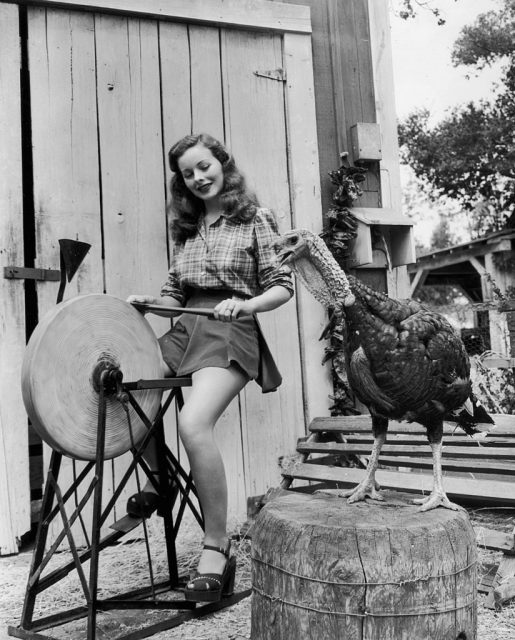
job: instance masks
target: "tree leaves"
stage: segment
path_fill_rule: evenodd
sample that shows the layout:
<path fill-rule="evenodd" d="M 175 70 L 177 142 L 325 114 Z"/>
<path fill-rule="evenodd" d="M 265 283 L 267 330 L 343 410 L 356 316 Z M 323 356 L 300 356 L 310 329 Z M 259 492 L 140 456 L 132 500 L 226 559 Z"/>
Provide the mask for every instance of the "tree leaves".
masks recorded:
<path fill-rule="evenodd" d="M 497 11 L 492 11 L 479 15 L 474 24 L 464 27 L 455 45 L 452 58 L 454 64 L 481 67 L 501 59 L 505 61 L 502 83 L 496 96 L 489 100 L 485 99 L 476 105 L 471 103 L 455 109 L 434 127 L 429 124 L 429 112 L 424 109 L 411 114 L 398 126 L 402 160 L 413 168 L 416 176 L 428 182 L 434 188 L 431 196 L 435 199 L 444 195 L 457 201 L 474 216 L 475 222 L 473 232 L 474 238 L 515 224 L 515 0 L 504 0 L 504 5 Z M 406 0 L 405 4 L 414 11 L 413 3 Z"/>

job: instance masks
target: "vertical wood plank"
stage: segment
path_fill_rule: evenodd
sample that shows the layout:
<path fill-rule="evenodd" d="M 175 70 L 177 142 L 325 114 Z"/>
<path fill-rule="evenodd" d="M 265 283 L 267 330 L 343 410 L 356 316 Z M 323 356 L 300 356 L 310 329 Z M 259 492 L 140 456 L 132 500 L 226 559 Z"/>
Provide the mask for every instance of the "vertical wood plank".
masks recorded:
<path fill-rule="evenodd" d="M 340 151 L 338 137 L 335 133 L 336 127 L 336 99 L 339 94 L 335 89 L 334 79 L 332 72 L 331 52 L 334 44 L 328 36 L 328 12 L 327 3 L 319 0 L 309 0 L 313 32 L 312 37 L 312 47 L 313 63 L 315 71 L 314 78 L 314 88 L 316 108 L 318 145 L 322 203 L 323 211 L 327 211 L 332 202 L 333 187 L 329 178 L 328 173 L 338 167 L 340 159 L 339 155 Z"/>
<path fill-rule="evenodd" d="M 381 139 L 382 159 L 380 163 L 381 179 L 381 198 L 383 207 L 392 208 L 400 213 L 402 198 L 400 180 L 398 139 L 397 132 L 397 118 L 396 114 L 390 27 L 388 4 L 384 2 L 374 2 L 373 0 L 368 2 L 371 54 L 376 114 L 376 118 L 381 130 Z"/>
<path fill-rule="evenodd" d="M 350 162 L 354 161 L 350 136 L 350 128 L 358 122 L 376 122 L 374 88 L 373 82 L 367 0 L 349 0 L 345 2 L 334 0 L 328 0 L 329 36 L 333 44 L 332 51 L 332 63 L 335 82 L 335 94 L 343 102 L 344 108 L 339 107 L 337 101 L 337 130 L 342 151 L 348 151 Z M 378 164 L 370 164 L 363 187 L 363 194 L 355 206 L 375 207 L 380 206 Z"/>
<path fill-rule="evenodd" d="M 29 9 L 29 54 L 31 75 L 32 131 L 34 178 L 34 201 L 36 220 L 36 267 L 59 269 L 59 238 L 69 238 L 87 242 L 92 246 L 72 283 L 67 285 L 65 297 L 103 291 L 99 189 L 98 182 L 98 156 L 95 90 L 95 63 L 93 18 L 91 14 L 55 10 Z M 39 317 L 55 306 L 58 286 L 56 282 L 37 282 Z"/>
<path fill-rule="evenodd" d="M 95 27 L 98 67 L 97 82 L 103 226 L 104 232 L 106 293 L 125 299 L 130 293 L 158 293 L 167 274 L 167 234 L 165 208 L 165 190 L 161 114 L 158 28 L 155 21 L 97 15 L 95 19 Z M 127 466 L 132 454 L 126 454 L 112 460 L 113 474 L 115 484 Z M 157 336 L 162 334 L 169 328 L 169 320 L 149 314 L 148 319 Z M 137 490 L 134 479 L 126 486 L 119 499 L 119 516 L 124 514 L 126 498 Z"/>
<path fill-rule="evenodd" d="M 98 163 L 97 127 L 95 91 L 95 60 L 93 16 L 86 13 L 39 9 L 29 9 L 29 58 L 31 73 L 32 137 L 33 144 L 34 199 L 36 234 L 36 267 L 59 269 L 59 238 L 75 239 L 92 244 L 91 248 L 73 281 L 66 286 L 65 299 L 82 294 L 102 292 L 104 287 L 102 272 L 102 249 Z M 56 282 L 37 282 L 39 318 L 55 306 L 58 287 Z M 61 468 L 59 482 L 66 489 L 73 479 L 73 461 L 65 456 Z M 50 448 L 44 446 L 45 473 L 50 456 Z M 82 534 L 78 526 L 73 528 L 80 545 Z M 50 532 L 50 541 L 59 529 L 54 526 Z M 76 467 L 79 472 L 84 463 L 76 462 Z"/>
<path fill-rule="evenodd" d="M 224 131 L 222 85 L 220 59 L 220 31 L 216 28 L 209 27 L 189 26 L 191 61 L 191 93 L 192 115 L 192 132 L 197 133 L 208 133 L 223 142 L 225 136 Z"/>
<path fill-rule="evenodd" d="M 185 24 L 176 24 L 169 22 L 159 22 L 159 43 L 161 82 L 161 95 L 163 134 L 163 154 L 165 166 L 166 183 L 165 187 L 167 200 L 169 196 L 169 187 L 171 176 L 167 158 L 168 152 L 172 145 L 183 136 L 192 132 L 191 72 L 190 56 L 189 27 Z M 175 412 L 169 410 L 165 418 L 165 430 L 167 442 L 185 469 L 189 469 L 187 457 L 179 439 Z M 166 281 L 166 270 L 162 275 L 162 282 Z M 185 389 L 184 393 L 185 397 L 189 390 Z"/>
<path fill-rule="evenodd" d="M 2 328 L 0 336 L 0 391 L 2 399 L 0 406 L 0 555 L 17 553 L 20 536 L 30 529 L 30 498 L 27 420 L 21 396 L 20 380 L 21 364 L 25 344 L 24 281 L 6 279 L 0 276 L 0 321 Z M 0 182 L 0 268 L 13 265 L 19 266 L 24 264 L 23 244 L 21 126 L 20 70 L 21 63 L 17 5 L 0 4 L 0 23 L 2 27 L 2 36 L 0 40 L 0 165 L 3 169 L 3 178 Z"/>
<path fill-rule="evenodd" d="M 393 71 L 388 5 L 384 2 L 369 1 L 368 5 L 374 89 L 376 112 L 376 117 L 381 129 L 381 137 L 382 159 L 380 163 L 380 186 L 382 207 L 389 207 L 401 212 L 402 198 L 400 176 L 400 166 L 397 131 L 397 119 L 395 105 Z M 395 269 L 387 274 L 389 295 L 398 298 L 410 297 L 410 285 L 406 267 L 402 266 Z"/>
<path fill-rule="evenodd" d="M 220 32 L 218 28 L 189 26 L 189 34 L 191 61 L 191 83 L 192 129 L 194 133 L 204 132 L 224 141 L 224 122 L 220 49 Z M 228 515 L 230 520 L 241 520 L 246 512 L 246 497 L 244 477 L 240 408 L 239 398 L 235 398 L 218 420 L 215 430 L 215 435 L 224 463 L 228 487 Z"/>
<path fill-rule="evenodd" d="M 184 24 L 177 24 L 166 22 L 159 22 L 159 38 L 161 69 L 161 90 L 163 133 L 163 140 L 166 164 L 166 183 L 168 187 L 171 176 L 166 157 L 171 146 L 183 136 L 192 132 L 191 76 L 190 65 L 190 50 L 188 26 Z"/>
<path fill-rule="evenodd" d="M 98 15 L 95 21 L 98 67 L 98 103 L 103 222 L 104 230 L 106 292 L 124 298 L 131 293 L 159 290 L 166 275 L 166 230 L 161 125 L 159 54 L 156 23 Z M 152 323 L 166 331 L 169 322 L 160 318 L 152 318 Z"/>
<path fill-rule="evenodd" d="M 282 82 L 258 76 L 254 73 L 283 68 L 282 43 L 279 36 L 222 30 L 222 74 L 224 85 L 224 103 L 226 139 L 251 188 L 255 189 L 262 203 L 275 211 L 281 232 L 291 227 L 290 201 L 286 146 L 286 123 L 284 117 L 284 88 Z M 254 383 L 249 384 L 242 395 L 243 441 L 245 452 L 245 476 L 248 495 L 255 495 L 278 483 L 280 477 L 278 461 L 280 457 L 294 451 L 296 439 L 304 432 L 302 385 L 300 374 L 299 338 L 294 302 L 259 317 L 263 329 L 283 376 L 283 384 L 277 392 L 263 396 L 259 387 Z"/>
<path fill-rule="evenodd" d="M 313 70 L 310 37 L 294 34 L 284 34 L 284 60 L 287 78 L 286 91 L 286 106 L 288 138 L 290 185 L 292 204 L 293 226 L 299 228 L 307 228 L 316 233 L 321 233 L 323 225 L 323 217 L 321 209 L 319 167 L 317 144 Z M 319 340 L 327 321 L 324 309 L 303 286 L 298 286 L 297 290 L 302 360 L 302 377 L 304 392 L 305 414 L 308 425 L 314 417 L 329 415 L 329 396 L 332 392 L 332 379 L 329 365 L 322 367 L 325 345 Z"/>
<path fill-rule="evenodd" d="M 491 348 L 493 352 L 507 355 L 511 353 L 510 336 L 508 325 L 509 313 L 501 313 L 495 309 L 490 309 L 488 313 L 489 315 L 490 330 Z M 484 256 L 485 260 L 485 272 L 491 275 L 492 279 L 500 290 L 506 292 L 513 283 L 513 274 L 505 269 L 499 269 L 494 258 L 496 253 L 488 253 Z M 484 301 L 493 299 L 493 293 L 487 290 L 483 296 Z"/>

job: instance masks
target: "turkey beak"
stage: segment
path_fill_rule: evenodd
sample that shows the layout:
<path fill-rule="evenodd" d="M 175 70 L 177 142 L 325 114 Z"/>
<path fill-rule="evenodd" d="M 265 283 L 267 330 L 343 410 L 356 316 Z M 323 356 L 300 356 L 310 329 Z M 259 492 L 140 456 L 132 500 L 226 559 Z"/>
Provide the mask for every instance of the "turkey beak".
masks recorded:
<path fill-rule="evenodd" d="M 276 259 L 280 267 L 289 264 L 293 256 L 294 252 L 289 248 L 285 244 L 283 238 L 274 244 L 273 247 L 276 255 Z"/>

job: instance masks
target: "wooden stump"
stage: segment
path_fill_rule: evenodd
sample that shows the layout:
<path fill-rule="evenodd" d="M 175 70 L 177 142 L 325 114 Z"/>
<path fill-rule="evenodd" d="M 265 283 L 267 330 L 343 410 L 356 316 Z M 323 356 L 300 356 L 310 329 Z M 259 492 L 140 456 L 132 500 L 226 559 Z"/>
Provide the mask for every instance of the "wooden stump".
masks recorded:
<path fill-rule="evenodd" d="M 292 493 L 269 502 L 256 519 L 252 543 L 253 594 L 252 599 L 252 640 L 322 639 L 374 640 L 475 640 L 477 622 L 476 547 L 474 531 L 465 512 L 438 509 L 423 513 L 410 503 L 411 495 L 384 492 L 387 502 L 347 504 L 347 500 L 321 494 L 307 495 Z"/>

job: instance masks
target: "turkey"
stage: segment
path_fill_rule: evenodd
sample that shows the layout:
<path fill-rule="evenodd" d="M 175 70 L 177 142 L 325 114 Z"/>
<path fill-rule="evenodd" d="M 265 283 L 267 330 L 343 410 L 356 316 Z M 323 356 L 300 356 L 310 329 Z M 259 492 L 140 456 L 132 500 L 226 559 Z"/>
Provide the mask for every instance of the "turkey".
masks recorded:
<path fill-rule="evenodd" d="M 414 300 L 395 300 L 370 288 L 354 277 L 344 273 L 321 238 L 306 229 L 288 231 L 274 245 L 278 263 L 290 266 L 313 296 L 326 307 L 342 311 L 345 325 L 346 345 L 345 358 L 349 383 L 354 393 L 368 408 L 371 414 L 374 443 L 364 479 L 351 491 L 338 493 L 347 497 L 350 503 L 368 498 L 383 500 L 375 479 L 380 451 L 385 442 L 389 419 L 418 422 L 426 428 L 433 459 L 433 487 L 429 496 L 415 501 L 423 512 L 438 507 L 458 509 L 447 497 L 443 488 L 441 456 L 444 419 L 454 421 L 468 433 L 482 435 L 473 426 L 481 422 L 493 424 L 492 419 L 472 394 L 469 359 L 461 340 L 446 319 Z"/>

